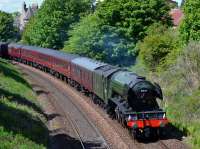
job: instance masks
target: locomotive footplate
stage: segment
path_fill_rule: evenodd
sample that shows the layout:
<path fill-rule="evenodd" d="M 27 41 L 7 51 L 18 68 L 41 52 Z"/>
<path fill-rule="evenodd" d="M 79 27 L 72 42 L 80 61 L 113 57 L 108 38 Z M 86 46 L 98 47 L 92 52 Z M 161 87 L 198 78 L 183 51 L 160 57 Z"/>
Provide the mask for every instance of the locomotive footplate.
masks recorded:
<path fill-rule="evenodd" d="M 137 116 L 137 119 L 145 120 L 154 119 L 162 119 L 166 117 L 166 112 L 165 112 L 162 110 L 147 111 L 143 111 L 139 112 L 133 110 L 128 104 L 125 100 L 119 99 L 114 99 L 116 98 L 112 99 L 111 99 L 114 104 L 115 102 L 116 106 L 116 110 L 115 111 L 119 112 L 119 113 L 124 115 L 122 116 L 125 116 L 128 120 L 128 118 Z"/>
<path fill-rule="evenodd" d="M 166 117 L 166 112 L 162 111 L 163 110 L 147 111 L 138 112 L 131 110 L 133 109 L 129 107 L 126 101 L 118 99 L 113 99 L 113 101 L 116 105 L 115 111 L 116 117 L 116 118 L 123 126 L 125 125 L 130 129 L 133 136 L 139 138 L 137 137 L 142 137 L 149 138 L 150 136 L 154 136 L 159 135 L 161 129 L 165 127 L 168 123 L 168 121 Z"/>

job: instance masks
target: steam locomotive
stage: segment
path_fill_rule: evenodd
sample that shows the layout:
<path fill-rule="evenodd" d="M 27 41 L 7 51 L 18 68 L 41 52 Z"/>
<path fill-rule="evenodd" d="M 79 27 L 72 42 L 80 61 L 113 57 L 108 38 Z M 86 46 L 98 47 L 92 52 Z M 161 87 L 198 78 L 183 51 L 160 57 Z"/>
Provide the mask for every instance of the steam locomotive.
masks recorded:
<path fill-rule="evenodd" d="M 127 127 L 135 138 L 143 137 L 147 138 L 153 135 L 159 136 L 167 125 L 168 121 L 166 114 L 162 109 L 160 109 L 156 99 L 163 99 L 162 91 L 159 85 L 155 83 L 154 84 L 148 81 L 143 77 L 136 74 L 125 69 L 114 66 L 77 55 L 69 54 L 63 52 L 45 48 L 41 48 L 33 46 L 29 46 L 17 44 L 12 44 L 0 43 L 0 56 L 4 58 L 8 58 L 12 60 L 18 61 L 40 69 L 61 79 L 77 89 L 78 91 L 82 92 L 91 97 L 95 104 L 98 104 L 105 108 L 110 117 L 114 118 L 122 124 L 122 126 Z"/>

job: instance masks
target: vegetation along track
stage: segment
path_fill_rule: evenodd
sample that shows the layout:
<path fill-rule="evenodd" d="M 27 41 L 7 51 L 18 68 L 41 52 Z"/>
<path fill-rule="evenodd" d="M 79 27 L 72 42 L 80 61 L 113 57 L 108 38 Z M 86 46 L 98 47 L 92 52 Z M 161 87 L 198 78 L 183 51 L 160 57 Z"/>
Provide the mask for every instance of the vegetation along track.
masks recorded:
<path fill-rule="evenodd" d="M 48 94 L 48 98 L 52 105 L 53 105 L 57 108 L 55 109 L 60 111 L 58 112 L 63 114 L 61 115 L 69 122 L 70 126 L 66 126 L 71 128 L 75 134 L 77 139 L 81 142 L 80 143 L 79 147 L 75 146 L 78 148 L 88 149 L 92 148 L 101 149 L 109 149 L 108 145 L 101 134 L 95 126 L 84 113 L 73 101 L 71 97 L 64 91 L 62 89 L 55 85 L 50 81 L 46 78 L 44 78 L 40 75 L 34 72 L 33 70 L 29 69 L 23 69 L 23 72 L 29 76 L 36 84 L 40 84 L 40 88 L 42 88 L 43 92 Z M 23 68 L 28 68 L 24 66 L 23 64 Z"/>
<path fill-rule="evenodd" d="M 61 95 L 68 99 L 70 98 L 71 105 L 75 106 L 75 109 L 79 108 L 78 112 L 73 113 L 75 114 L 85 113 L 88 114 L 84 116 L 81 114 L 82 116 L 83 117 L 89 117 L 92 122 L 94 123 L 110 146 L 111 148 L 116 149 L 129 149 L 127 148 L 136 149 L 168 149 L 166 148 L 175 149 L 179 149 L 186 148 L 183 143 L 179 141 L 171 139 L 167 140 L 167 142 L 165 141 L 160 141 L 149 143 L 140 143 L 136 141 L 133 141 L 128 132 L 126 129 L 121 127 L 115 120 L 111 120 L 101 108 L 91 102 L 91 100 L 87 100 L 86 97 L 81 94 L 82 93 L 75 92 L 75 89 L 65 85 L 65 84 L 49 75 L 35 69 L 19 64 L 24 68 L 25 68 L 26 73 L 30 75 L 34 75 L 35 79 L 40 84 L 46 84 L 47 86 L 51 86 L 52 90 L 52 91 L 57 99 L 52 102 L 57 102 L 53 104 L 58 104 L 59 102 L 60 109 L 58 106 L 58 109 L 69 110 L 70 112 L 70 107 L 73 107 L 72 106 L 68 106 L 67 105 L 68 109 L 64 106 L 64 103 L 69 100 L 62 100 Z M 79 132 L 80 129 L 82 129 L 79 124 L 77 120 L 76 116 L 71 115 L 71 119 L 73 116 L 72 125 L 75 123 L 75 129 Z M 67 112 L 66 115 L 73 114 Z M 103 140 L 100 144 L 105 143 Z M 42 82 L 46 79 L 46 83 Z M 84 136 L 83 138 L 79 138 L 83 140 L 84 140 Z M 92 130 L 88 130 L 89 133 Z M 56 84 L 51 84 L 54 82 Z M 102 140 L 102 136 L 100 140 Z M 82 137 L 82 135 L 79 136 Z"/>

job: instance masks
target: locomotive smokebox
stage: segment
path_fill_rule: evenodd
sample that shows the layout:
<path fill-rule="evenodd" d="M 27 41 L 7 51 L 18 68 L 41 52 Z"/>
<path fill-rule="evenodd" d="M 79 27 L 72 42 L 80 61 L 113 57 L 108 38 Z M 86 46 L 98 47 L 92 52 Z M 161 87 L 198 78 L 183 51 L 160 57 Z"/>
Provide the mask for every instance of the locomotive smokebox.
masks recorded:
<path fill-rule="evenodd" d="M 134 110 L 139 111 L 144 111 L 155 110 L 159 109 L 159 107 L 157 103 L 156 98 L 158 98 L 163 99 L 162 94 L 162 92 L 160 86 L 157 84 L 153 84 L 150 82 L 145 80 L 141 80 L 134 84 L 129 92 L 129 96 L 128 99 L 129 104 Z"/>

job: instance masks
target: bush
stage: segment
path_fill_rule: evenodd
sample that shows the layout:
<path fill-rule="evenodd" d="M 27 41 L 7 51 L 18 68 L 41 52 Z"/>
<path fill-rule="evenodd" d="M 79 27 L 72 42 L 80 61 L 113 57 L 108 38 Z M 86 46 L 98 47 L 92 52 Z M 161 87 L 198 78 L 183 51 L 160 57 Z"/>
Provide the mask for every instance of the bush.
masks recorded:
<path fill-rule="evenodd" d="M 165 101 L 167 106 L 166 107 L 169 118 L 171 122 L 181 130 L 183 130 L 187 132 L 191 139 L 189 140 L 193 147 L 194 148 L 200 148 L 200 99 L 200 72 L 199 68 L 200 64 L 200 42 L 191 41 L 188 45 L 182 52 L 178 58 L 176 63 L 166 71 L 161 73 L 157 73 L 157 75 L 152 77 L 153 80 L 158 81 L 161 86 L 162 86 L 164 95 L 166 100 Z"/>
<path fill-rule="evenodd" d="M 178 50 L 179 45 L 178 36 L 173 29 L 169 29 L 165 26 L 155 23 L 157 24 L 152 25 L 147 32 L 147 36 L 144 38 L 143 42 L 138 43 L 138 45 L 137 46 L 140 51 L 139 55 L 144 62 L 145 65 L 151 70 L 155 70 L 158 68 L 156 67 L 162 66 L 162 68 L 166 70 L 173 61 L 174 60 L 176 60 L 176 56 L 179 50 Z M 172 60 L 172 56 L 173 54 L 173 58 Z M 171 60 L 168 59 L 171 58 Z"/>

